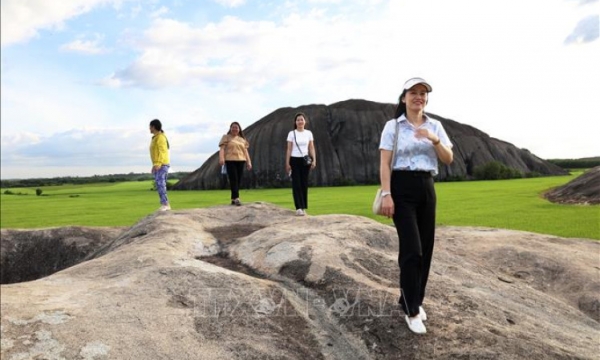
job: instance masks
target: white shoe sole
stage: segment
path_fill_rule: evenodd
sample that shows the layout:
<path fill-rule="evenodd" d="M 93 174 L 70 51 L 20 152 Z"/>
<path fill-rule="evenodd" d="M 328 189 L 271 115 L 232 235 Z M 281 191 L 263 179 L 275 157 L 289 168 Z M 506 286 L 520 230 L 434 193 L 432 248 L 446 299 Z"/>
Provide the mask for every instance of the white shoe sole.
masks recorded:
<path fill-rule="evenodd" d="M 426 333 L 426 329 L 420 318 L 414 319 L 416 320 L 411 321 L 407 315 L 405 315 L 405 320 L 409 328 L 413 333 L 421 335 Z"/>

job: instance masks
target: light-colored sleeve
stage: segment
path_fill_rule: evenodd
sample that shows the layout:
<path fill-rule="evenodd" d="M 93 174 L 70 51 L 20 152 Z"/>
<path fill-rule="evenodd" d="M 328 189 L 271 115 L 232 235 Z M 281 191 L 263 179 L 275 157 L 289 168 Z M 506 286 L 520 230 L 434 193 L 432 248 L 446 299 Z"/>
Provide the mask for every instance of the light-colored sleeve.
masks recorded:
<path fill-rule="evenodd" d="M 287 141 L 289 142 L 293 142 L 294 140 L 293 131 L 290 131 L 288 134 Z"/>
<path fill-rule="evenodd" d="M 387 150 L 392 151 L 394 146 L 394 140 L 396 121 L 394 118 L 386 123 L 382 132 L 381 137 L 379 148 L 381 150 Z"/>
<path fill-rule="evenodd" d="M 442 144 L 450 148 L 454 147 L 448 136 L 444 128 L 440 122 L 437 127 L 436 132 L 436 134 L 439 138 Z"/>
<path fill-rule="evenodd" d="M 309 130 L 308 133 L 309 131 L 309 141 L 313 141 L 314 143 L 314 137 L 312 131 Z"/>
<path fill-rule="evenodd" d="M 229 141 L 228 136 L 229 135 L 223 135 L 219 143 L 219 147 L 225 146 L 226 147 Z"/>
<path fill-rule="evenodd" d="M 249 142 L 245 139 L 244 138 L 245 142 L 245 147 L 247 150 L 250 146 Z"/>

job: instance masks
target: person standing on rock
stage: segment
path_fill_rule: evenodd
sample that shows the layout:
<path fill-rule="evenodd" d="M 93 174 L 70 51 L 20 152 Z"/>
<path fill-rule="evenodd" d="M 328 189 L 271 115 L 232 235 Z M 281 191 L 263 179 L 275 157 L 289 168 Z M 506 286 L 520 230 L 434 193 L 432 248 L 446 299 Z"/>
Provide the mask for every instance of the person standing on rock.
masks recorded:
<path fill-rule="evenodd" d="M 159 195 L 161 205 L 159 209 L 161 211 L 166 211 L 171 209 L 167 195 L 167 178 L 170 166 L 169 151 L 169 143 L 162 129 L 162 123 L 157 119 L 153 119 L 149 125 L 150 131 L 153 135 L 150 146 L 150 150 L 151 160 L 153 165 L 151 171 L 155 179 L 155 185 Z"/>
<path fill-rule="evenodd" d="M 310 130 L 305 129 L 308 119 L 304 113 L 299 112 L 294 115 L 294 130 L 290 131 L 287 138 L 286 165 L 286 173 L 291 175 L 294 202 L 297 216 L 302 216 L 307 215 L 306 211 L 308 207 L 308 178 L 310 170 L 316 168 L 316 155 L 313 135 Z M 310 164 L 306 163 L 310 160 Z"/>
<path fill-rule="evenodd" d="M 433 253 L 435 232 L 436 200 L 433 178 L 438 173 L 438 159 L 449 165 L 453 160 L 452 144 L 441 123 L 431 118 L 424 111 L 432 88 L 423 78 L 410 78 L 404 85 L 394 117 L 386 123 L 381 136 L 380 147 L 380 176 L 383 199 L 382 204 L 382 211 L 385 216 L 392 217 L 399 237 L 400 297 L 399 302 L 406 315 L 405 320 L 410 330 L 419 334 L 427 333 L 423 322 L 428 318 L 422 306 Z"/>
<path fill-rule="evenodd" d="M 248 150 L 249 144 L 244 135 L 241 125 L 237 122 L 232 122 L 228 131 L 221 139 L 219 143 L 219 165 L 225 165 L 231 189 L 231 205 L 241 206 L 241 202 L 239 198 L 239 191 L 243 174 L 244 166 L 250 171 L 252 168 L 252 164 Z"/>

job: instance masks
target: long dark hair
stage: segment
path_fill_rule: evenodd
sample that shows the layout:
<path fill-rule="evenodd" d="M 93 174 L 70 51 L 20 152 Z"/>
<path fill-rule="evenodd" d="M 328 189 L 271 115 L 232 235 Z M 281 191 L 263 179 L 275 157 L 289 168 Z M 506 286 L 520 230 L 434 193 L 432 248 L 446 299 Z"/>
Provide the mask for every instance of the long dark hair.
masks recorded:
<path fill-rule="evenodd" d="M 407 90 L 403 90 L 403 91 L 399 97 L 398 101 L 398 105 L 395 112 L 394 118 L 396 118 L 396 119 L 401 116 L 401 115 L 406 113 L 406 104 L 402 101 L 406 94 Z"/>
<path fill-rule="evenodd" d="M 305 123 L 306 124 L 308 124 L 308 118 L 305 113 L 301 112 L 297 112 L 294 116 L 294 130 L 298 129 L 297 128 L 296 121 L 299 116 L 300 116 L 304 117 Z M 305 126 L 306 128 L 306 125 Z"/>
<path fill-rule="evenodd" d="M 150 122 L 150 126 L 157 130 L 157 131 L 164 132 L 162 129 L 162 124 L 159 119 L 155 119 Z"/>
<path fill-rule="evenodd" d="M 239 131 L 238 136 L 239 136 L 244 139 L 245 139 L 245 137 L 243 133 L 241 125 L 237 122 L 232 122 L 230 125 L 229 131 L 227 133 L 229 136 L 231 133 L 231 128 L 233 125 L 237 125 L 239 129 Z"/>

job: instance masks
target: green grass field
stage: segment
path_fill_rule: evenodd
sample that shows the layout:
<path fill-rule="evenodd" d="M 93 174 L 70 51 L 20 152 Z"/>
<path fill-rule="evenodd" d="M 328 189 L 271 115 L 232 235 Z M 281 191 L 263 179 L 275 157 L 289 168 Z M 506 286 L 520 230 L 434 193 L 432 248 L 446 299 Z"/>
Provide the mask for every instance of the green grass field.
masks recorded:
<path fill-rule="evenodd" d="M 600 206 L 559 205 L 548 202 L 540 195 L 547 189 L 565 184 L 580 173 L 569 176 L 509 180 L 436 183 L 438 199 L 437 223 L 441 225 L 480 226 L 523 230 L 560 236 L 600 239 Z M 35 188 L 9 189 L 15 193 L 21 192 L 28 195 L 1 195 L 1 216 L 0 227 L 5 228 L 34 228 L 73 225 L 92 226 L 130 226 L 159 207 L 158 197 L 150 182 L 126 182 L 109 184 L 44 187 L 42 196 L 35 196 Z M 356 186 L 348 187 L 310 188 L 309 193 L 309 213 L 313 215 L 339 213 L 365 216 L 390 225 L 391 220 L 373 215 L 370 210 L 376 186 Z M 169 196 L 173 210 L 205 207 L 229 203 L 229 191 L 225 190 L 209 191 L 170 191 Z M 293 209 L 291 189 L 241 190 L 241 199 L 245 202 L 262 201 Z"/>

